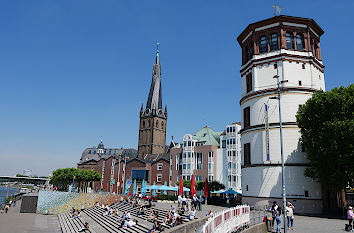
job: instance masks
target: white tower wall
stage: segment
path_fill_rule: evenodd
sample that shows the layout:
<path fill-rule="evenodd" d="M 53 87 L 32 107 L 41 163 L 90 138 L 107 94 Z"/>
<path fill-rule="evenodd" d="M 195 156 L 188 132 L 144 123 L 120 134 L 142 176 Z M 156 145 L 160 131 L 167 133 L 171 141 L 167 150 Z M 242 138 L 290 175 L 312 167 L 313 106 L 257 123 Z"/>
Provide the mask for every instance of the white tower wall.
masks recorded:
<path fill-rule="evenodd" d="M 286 16 L 278 16 L 270 19 L 251 24 L 242 32 L 238 39 L 243 51 L 243 64 L 241 68 L 242 94 L 240 102 L 242 119 L 241 139 L 242 153 L 242 188 L 243 202 L 252 205 L 260 205 L 269 204 L 275 200 L 282 204 L 282 176 L 278 103 L 278 99 L 270 99 L 270 97 L 277 97 L 277 80 L 274 76 L 279 75 L 279 81 L 287 81 L 281 85 L 281 103 L 283 130 L 283 151 L 285 166 L 286 197 L 295 204 L 297 213 L 320 213 L 322 206 L 322 195 L 320 185 L 304 175 L 305 170 L 309 163 L 300 143 L 301 134 L 296 122 L 296 114 L 300 105 L 304 104 L 316 90 L 325 90 L 324 69 L 321 58 L 319 38 L 324 32 L 313 20 Z M 270 40 L 275 33 L 277 37 L 276 47 L 272 51 Z M 288 33 L 294 36 L 293 48 L 288 47 Z M 263 35 L 267 37 L 266 50 L 260 48 Z M 266 115 L 268 116 L 269 138 L 266 138 Z M 301 35 L 303 39 L 300 43 L 296 41 L 297 35 Z M 265 103 L 268 107 L 268 114 L 265 110 Z M 269 148 L 269 160 L 267 156 L 267 148 Z M 246 108 L 249 109 L 249 117 L 247 113 Z"/>

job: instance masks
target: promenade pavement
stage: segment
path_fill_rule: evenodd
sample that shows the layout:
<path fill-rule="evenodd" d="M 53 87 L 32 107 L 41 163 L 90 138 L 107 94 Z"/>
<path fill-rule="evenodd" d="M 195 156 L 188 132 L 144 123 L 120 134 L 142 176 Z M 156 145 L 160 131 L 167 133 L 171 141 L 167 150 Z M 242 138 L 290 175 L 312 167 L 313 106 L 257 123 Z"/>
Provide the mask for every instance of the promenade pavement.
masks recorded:
<path fill-rule="evenodd" d="M 42 215 L 30 213 L 20 213 L 21 201 L 18 201 L 15 207 L 11 207 L 8 213 L 0 214 L 0 233 L 57 233 L 61 232 L 57 215 Z"/>
<path fill-rule="evenodd" d="M 289 230 L 288 233 L 341 233 L 345 232 L 344 228 L 345 226 L 348 222 L 347 220 L 333 219 L 316 217 L 300 216 L 295 216 L 294 225 L 294 230 Z M 282 231 L 283 233 L 283 229 L 282 227 Z"/>

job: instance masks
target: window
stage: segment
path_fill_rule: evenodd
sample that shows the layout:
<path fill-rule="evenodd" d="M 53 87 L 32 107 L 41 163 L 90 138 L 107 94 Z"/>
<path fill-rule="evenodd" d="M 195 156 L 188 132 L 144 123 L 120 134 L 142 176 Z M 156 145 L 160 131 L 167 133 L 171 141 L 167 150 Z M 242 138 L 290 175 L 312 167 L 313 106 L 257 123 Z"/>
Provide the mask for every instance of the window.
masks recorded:
<path fill-rule="evenodd" d="M 231 169 L 231 162 L 228 162 L 228 169 Z"/>
<path fill-rule="evenodd" d="M 246 185 L 246 191 L 248 191 L 248 185 Z"/>
<path fill-rule="evenodd" d="M 88 154 L 91 154 L 91 150 L 90 149 Z"/>
<path fill-rule="evenodd" d="M 94 150 L 94 154 L 96 154 L 96 150 Z"/>
<path fill-rule="evenodd" d="M 111 151 L 110 149 L 108 154 L 111 155 Z"/>
<path fill-rule="evenodd" d="M 158 119 L 156 122 L 156 128 L 158 128 Z"/>
<path fill-rule="evenodd" d="M 247 93 L 251 91 L 252 89 L 252 75 L 251 73 L 247 75 L 246 78 L 246 91 Z"/>
<path fill-rule="evenodd" d="M 250 127 L 250 107 L 246 107 L 243 111 L 244 129 L 245 128 Z"/>
<path fill-rule="evenodd" d="M 296 37 L 296 44 L 297 50 L 301 51 L 304 50 L 304 38 L 303 34 L 297 34 Z"/>
<path fill-rule="evenodd" d="M 150 120 L 148 120 L 148 127 L 150 127 Z"/>
<path fill-rule="evenodd" d="M 245 48 L 245 54 L 246 62 L 252 59 L 252 58 L 254 54 L 254 49 L 253 42 L 252 42 L 247 46 Z"/>
<path fill-rule="evenodd" d="M 287 49 L 294 49 L 294 37 L 292 33 L 286 33 L 286 45 Z"/>
<path fill-rule="evenodd" d="M 191 164 L 187 164 L 187 169 L 190 169 L 191 168 Z"/>
<path fill-rule="evenodd" d="M 236 182 L 236 176 L 233 176 L 233 181 Z"/>
<path fill-rule="evenodd" d="M 183 169 L 186 169 L 186 164 L 183 164 Z"/>
<path fill-rule="evenodd" d="M 163 164 L 162 163 L 158 163 L 157 166 L 157 170 L 161 171 L 163 168 Z"/>
<path fill-rule="evenodd" d="M 162 182 L 162 174 L 157 174 L 157 182 Z"/>
<path fill-rule="evenodd" d="M 278 37 L 277 33 L 275 33 L 271 35 L 270 48 L 271 51 L 279 49 L 278 48 Z"/>
<path fill-rule="evenodd" d="M 208 151 L 208 156 L 209 158 L 213 158 L 213 152 L 211 150 L 209 153 Z"/>
<path fill-rule="evenodd" d="M 197 152 L 196 155 L 196 162 L 197 166 L 196 169 L 201 170 L 199 169 L 203 169 L 203 161 L 202 163 L 203 159 L 203 153 Z"/>
<path fill-rule="evenodd" d="M 246 143 L 245 145 L 244 143 L 244 165 L 247 166 L 251 165 L 251 154 L 250 147 L 250 143 Z"/>
<path fill-rule="evenodd" d="M 104 150 L 104 154 L 106 154 L 106 150 Z"/>
<path fill-rule="evenodd" d="M 277 63 L 274 63 L 274 69 L 277 69 Z"/>
<path fill-rule="evenodd" d="M 305 63 L 302 64 L 302 69 L 305 69 Z"/>
<path fill-rule="evenodd" d="M 304 191 L 304 196 L 307 197 L 309 197 L 309 191 L 307 190 Z"/>
<path fill-rule="evenodd" d="M 267 52 L 268 50 L 268 43 L 267 38 L 266 36 L 262 36 L 260 37 L 259 46 L 259 52 L 262 53 Z"/>
<path fill-rule="evenodd" d="M 162 120 L 161 125 L 162 130 L 164 127 L 164 122 Z"/>
<path fill-rule="evenodd" d="M 233 155 L 233 157 L 236 157 L 236 151 L 232 151 Z"/>
<path fill-rule="evenodd" d="M 298 82 L 300 87 L 301 85 L 302 87 L 302 81 L 300 80 Z"/>

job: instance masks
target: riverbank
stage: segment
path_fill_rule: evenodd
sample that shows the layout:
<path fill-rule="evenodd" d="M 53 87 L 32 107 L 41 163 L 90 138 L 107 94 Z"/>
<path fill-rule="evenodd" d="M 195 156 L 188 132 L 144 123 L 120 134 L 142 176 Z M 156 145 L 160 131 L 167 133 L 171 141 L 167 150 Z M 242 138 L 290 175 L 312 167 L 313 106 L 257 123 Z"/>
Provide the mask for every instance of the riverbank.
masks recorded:
<path fill-rule="evenodd" d="M 0 205 L 4 203 L 3 202 L 6 198 L 8 190 L 8 187 L 6 186 L 0 186 Z M 17 188 L 15 188 L 11 187 L 9 191 L 9 196 L 15 195 L 15 194 L 19 193 L 19 189 Z"/>

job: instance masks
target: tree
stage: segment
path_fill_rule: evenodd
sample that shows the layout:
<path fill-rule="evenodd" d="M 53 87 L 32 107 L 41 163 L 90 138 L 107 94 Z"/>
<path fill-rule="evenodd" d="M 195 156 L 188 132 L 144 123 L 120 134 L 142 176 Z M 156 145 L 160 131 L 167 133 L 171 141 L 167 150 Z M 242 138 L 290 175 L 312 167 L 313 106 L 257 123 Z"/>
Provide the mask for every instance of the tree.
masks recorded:
<path fill-rule="evenodd" d="M 74 177 L 76 177 L 75 182 L 76 186 L 79 186 L 79 190 L 86 191 L 89 182 L 98 181 L 100 181 L 101 177 L 100 173 L 90 170 L 85 170 L 73 168 L 64 168 L 62 169 L 58 169 L 53 172 L 53 176 L 51 178 L 50 183 L 56 185 L 59 191 L 60 190 L 64 191 L 67 189 L 68 185 L 72 184 L 73 178 Z"/>
<path fill-rule="evenodd" d="M 305 175 L 319 182 L 327 189 L 336 192 L 344 190 L 349 184 L 352 188 L 354 184 L 354 168 L 352 164 L 354 160 L 354 139 L 354 83 L 346 87 L 335 88 L 328 92 L 318 91 L 303 105 L 299 109 L 296 116 L 299 128 L 302 135 L 301 140 L 302 145 L 307 153 L 307 157 L 310 161 L 310 165 L 305 171 Z M 342 199 L 345 205 L 345 196 L 342 191 Z"/>
<path fill-rule="evenodd" d="M 187 188 L 190 188 L 191 186 L 191 181 L 189 180 L 183 180 L 183 186 Z M 179 186 L 179 181 L 177 181 L 176 184 L 176 186 Z"/>
<path fill-rule="evenodd" d="M 225 189 L 225 186 L 222 184 L 216 181 L 211 181 L 213 182 L 209 183 L 209 191 L 217 191 L 223 189 Z"/>
<path fill-rule="evenodd" d="M 203 181 L 196 181 L 195 186 L 196 186 L 196 190 L 199 191 L 203 190 L 204 188 L 205 182 Z"/>

